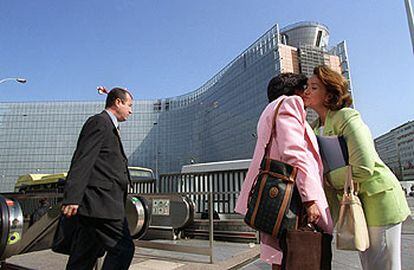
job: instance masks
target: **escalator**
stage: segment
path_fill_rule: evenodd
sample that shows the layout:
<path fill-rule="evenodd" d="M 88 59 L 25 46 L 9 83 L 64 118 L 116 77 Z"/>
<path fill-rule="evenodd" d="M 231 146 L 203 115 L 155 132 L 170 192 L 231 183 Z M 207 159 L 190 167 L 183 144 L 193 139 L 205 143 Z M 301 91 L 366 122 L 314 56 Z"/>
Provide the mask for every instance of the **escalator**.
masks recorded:
<path fill-rule="evenodd" d="M 19 248 L 23 234 L 23 223 L 24 223 L 22 210 L 18 201 L 12 198 L 7 198 L 0 195 L 0 226 L 1 230 L 0 241 L 0 260 L 3 260 L 8 257 L 12 256 L 15 250 L 19 249 Z"/>
<path fill-rule="evenodd" d="M 59 195 L 51 196 L 48 198 L 52 202 L 49 209 L 40 219 L 35 222 L 31 221 L 31 216 L 39 198 L 43 198 L 43 196 L 30 194 L 14 193 L 0 195 L 0 261 L 3 265 L 6 259 L 16 255 L 43 250 L 50 249 L 60 216 L 60 210 Z M 147 201 L 142 196 L 129 195 L 126 205 L 126 214 L 131 235 L 135 239 L 139 239 L 145 234 L 148 229 L 150 221 L 150 214 Z M 6 269 L 13 269 L 9 267 Z"/>

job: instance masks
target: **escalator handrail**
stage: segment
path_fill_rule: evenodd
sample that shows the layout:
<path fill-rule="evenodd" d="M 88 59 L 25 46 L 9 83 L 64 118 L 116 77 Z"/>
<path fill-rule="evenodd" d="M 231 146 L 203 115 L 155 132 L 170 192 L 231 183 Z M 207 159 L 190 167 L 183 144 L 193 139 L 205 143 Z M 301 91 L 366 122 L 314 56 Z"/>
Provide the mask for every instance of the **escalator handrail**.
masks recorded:
<path fill-rule="evenodd" d="M 150 220 L 150 214 L 148 202 L 146 199 L 141 196 L 133 196 L 135 197 L 139 200 L 143 208 L 144 212 L 144 223 L 140 231 L 136 234 L 131 237 L 134 239 L 139 239 L 144 236 L 147 232 L 149 228 Z"/>
<path fill-rule="evenodd" d="M 9 215 L 9 211 L 5 196 L 0 195 L 0 219 L 1 217 L 0 224 L 1 231 L 0 234 L 0 258 L 2 258 L 3 254 L 4 253 L 6 248 L 9 235 L 10 228 Z"/>

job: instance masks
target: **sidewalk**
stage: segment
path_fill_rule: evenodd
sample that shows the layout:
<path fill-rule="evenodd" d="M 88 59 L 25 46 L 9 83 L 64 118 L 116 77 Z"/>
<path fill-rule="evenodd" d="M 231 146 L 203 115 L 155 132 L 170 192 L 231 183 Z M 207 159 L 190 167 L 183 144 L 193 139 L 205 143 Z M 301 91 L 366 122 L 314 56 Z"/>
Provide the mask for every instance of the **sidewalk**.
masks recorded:
<path fill-rule="evenodd" d="M 402 270 L 414 270 L 414 224 L 413 215 L 403 223 L 402 234 Z M 335 270 L 357 270 L 361 269 L 358 253 L 350 251 L 339 251 L 334 249 L 332 269 Z M 271 270 L 270 266 L 258 259 L 240 269 L 244 270 Z"/>
<path fill-rule="evenodd" d="M 258 259 L 259 253 L 259 245 L 223 242 L 215 241 L 213 252 L 214 263 L 210 265 L 208 256 L 197 255 L 177 252 L 165 251 L 136 247 L 136 252 L 130 270 L 199 270 L 203 269 L 210 270 L 239 269 L 248 270 L 266 270 L 272 268 Z M 34 269 L 51 270 L 64 269 L 67 260 L 67 256 L 54 253 L 48 250 L 15 256 L 7 262 Z M 414 221 L 411 219 L 404 223 L 403 227 L 402 242 L 402 270 L 412 270 L 414 263 Z M 333 270 L 346 270 L 361 269 L 357 252 L 338 251 L 334 251 Z M 199 240 L 192 239 L 188 240 L 178 240 L 174 241 L 164 240 L 156 242 L 161 242 L 198 247 L 203 246 L 208 246 L 208 241 L 204 240 Z"/>
<path fill-rule="evenodd" d="M 188 270 L 209 269 L 213 270 L 234 269 L 239 269 L 241 264 L 245 265 L 258 257 L 259 253 L 259 245 L 223 242 L 215 241 L 213 251 L 214 264 L 210 264 L 208 256 L 189 254 L 177 252 L 165 251 L 136 247 L 134 258 L 131 265 L 130 270 Z M 54 253 L 50 250 L 43 250 L 45 251 L 34 252 L 11 257 L 7 262 L 32 269 L 51 270 L 64 269 L 68 258 L 67 256 Z M 156 242 L 172 243 L 177 245 L 200 246 L 208 246 L 209 242 L 205 240 L 179 240 L 173 241 L 165 240 Z"/>
<path fill-rule="evenodd" d="M 133 270 L 193 270 L 204 269 L 219 270 L 232 269 L 255 270 L 264 270 L 271 269 L 270 266 L 262 262 L 258 259 L 259 253 L 259 245 L 251 244 L 234 243 L 215 241 L 213 251 L 213 264 L 209 264 L 209 257 L 207 256 L 145 248 L 136 247 L 136 251 L 130 269 Z M 67 261 L 67 256 L 54 253 L 48 250 L 14 256 L 6 262 L 27 267 L 33 269 L 49 270 L 64 269 Z M 414 221 L 412 216 L 403 224 L 402 233 L 402 270 L 414 270 Z M 361 269 L 357 252 L 339 251 L 334 251 L 333 270 L 346 270 Z M 197 247 L 208 246 L 209 242 L 205 240 L 186 239 L 173 241 L 167 240 L 155 241 L 157 242 Z M 414 212 L 414 198 L 410 198 L 409 202 Z"/>

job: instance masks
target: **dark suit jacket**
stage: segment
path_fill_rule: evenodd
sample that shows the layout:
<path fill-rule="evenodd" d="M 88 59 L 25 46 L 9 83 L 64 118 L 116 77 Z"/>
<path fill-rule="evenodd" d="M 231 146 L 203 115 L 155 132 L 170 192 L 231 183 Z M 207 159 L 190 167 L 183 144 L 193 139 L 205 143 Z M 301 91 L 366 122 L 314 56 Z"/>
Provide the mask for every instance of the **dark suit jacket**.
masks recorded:
<path fill-rule="evenodd" d="M 125 201 L 127 193 L 127 185 L 130 180 L 129 173 L 127 166 L 127 158 L 124 152 L 118 132 L 113 123 L 108 113 L 104 111 L 99 114 L 93 116 L 88 119 L 81 130 L 76 149 L 73 156 L 69 172 L 66 181 L 62 205 L 75 204 L 81 205 L 78 210 L 78 214 L 85 216 L 97 218 L 116 219 L 123 219 L 125 215 L 124 210 Z"/>

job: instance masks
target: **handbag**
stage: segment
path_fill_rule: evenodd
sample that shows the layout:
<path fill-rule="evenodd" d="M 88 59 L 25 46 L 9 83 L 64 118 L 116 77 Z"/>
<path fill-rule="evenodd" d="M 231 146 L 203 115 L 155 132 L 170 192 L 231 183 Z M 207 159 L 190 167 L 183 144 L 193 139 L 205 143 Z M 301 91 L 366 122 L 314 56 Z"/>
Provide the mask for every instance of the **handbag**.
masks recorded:
<path fill-rule="evenodd" d="M 347 180 L 344 185 L 344 192 L 340 206 L 339 217 L 336 229 L 336 241 L 337 249 L 344 250 L 349 250 L 364 251 L 369 248 L 369 237 L 367 225 L 362 205 L 356 191 L 354 191 L 354 183 L 352 179 L 352 169 L 350 165 L 348 167 L 348 173 Z"/>
<path fill-rule="evenodd" d="M 301 269 L 312 270 L 331 270 L 332 266 L 332 249 L 331 245 L 332 239 L 332 235 L 322 232 L 312 224 L 308 224 L 297 229 L 286 231 L 279 244 L 283 252 L 282 265 L 282 270 L 297 270 Z"/>
<path fill-rule="evenodd" d="M 280 238 L 283 232 L 289 229 L 293 229 L 297 226 L 298 216 L 302 206 L 301 198 L 295 184 L 297 169 L 285 163 L 276 160 L 272 160 L 269 155 L 273 136 L 276 131 L 276 126 L 275 124 L 278 112 L 283 100 L 281 100 L 277 106 L 273 118 L 271 135 L 266 145 L 264 156 L 262 160 L 259 173 L 249 195 L 247 210 L 244 220 L 247 225 L 261 232 L 269 234 L 276 238 Z"/>

